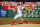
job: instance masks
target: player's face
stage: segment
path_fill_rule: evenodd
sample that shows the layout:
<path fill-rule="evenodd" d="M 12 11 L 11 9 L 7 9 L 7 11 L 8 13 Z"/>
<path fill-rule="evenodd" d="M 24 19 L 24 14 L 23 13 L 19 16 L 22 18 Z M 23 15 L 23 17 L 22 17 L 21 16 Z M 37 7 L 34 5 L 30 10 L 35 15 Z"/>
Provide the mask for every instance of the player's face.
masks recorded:
<path fill-rule="evenodd" d="M 18 6 L 19 6 L 19 5 L 18 4 Z"/>

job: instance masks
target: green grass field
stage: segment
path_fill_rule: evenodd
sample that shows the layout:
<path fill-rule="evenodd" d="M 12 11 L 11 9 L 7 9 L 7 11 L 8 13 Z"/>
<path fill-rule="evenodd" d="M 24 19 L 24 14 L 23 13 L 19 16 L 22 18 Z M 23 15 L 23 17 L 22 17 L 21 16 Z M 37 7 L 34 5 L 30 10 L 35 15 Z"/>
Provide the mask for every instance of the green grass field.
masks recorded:
<path fill-rule="evenodd" d="M 24 20 L 31 21 L 40 21 L 40 18 L 23 18 Z M 0 20 L 14 20 L 14 18 L 0 18 Z M 2 23 L 4 22 L 0 23 L 0 25 L 7 24 L 12 24 L 10 23 Z M 40 24 L 40 23 L 29 23 L 32 24 Z M 21 19 L 17 18 L 16 21 L 17 19 L 17 21 Z"/>
<path fill-rule="evenodd" d="M 31 21 L 40 21 L 40 18 L 23 18 L 24 20 Z M 14 20 L 14 18 L 0 18 L 0 20 Z M 20 20 L 18 17 L 16 20 Z"/>

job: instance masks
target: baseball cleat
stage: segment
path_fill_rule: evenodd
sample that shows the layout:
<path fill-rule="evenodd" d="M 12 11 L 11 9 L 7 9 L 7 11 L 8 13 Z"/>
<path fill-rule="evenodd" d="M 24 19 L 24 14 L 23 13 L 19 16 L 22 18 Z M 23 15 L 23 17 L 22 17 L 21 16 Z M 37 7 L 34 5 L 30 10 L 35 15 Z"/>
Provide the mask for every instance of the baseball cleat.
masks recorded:
<path fill-rule="evenodd" d="M 10 24 L 13 25 L 15 24 Z"/>

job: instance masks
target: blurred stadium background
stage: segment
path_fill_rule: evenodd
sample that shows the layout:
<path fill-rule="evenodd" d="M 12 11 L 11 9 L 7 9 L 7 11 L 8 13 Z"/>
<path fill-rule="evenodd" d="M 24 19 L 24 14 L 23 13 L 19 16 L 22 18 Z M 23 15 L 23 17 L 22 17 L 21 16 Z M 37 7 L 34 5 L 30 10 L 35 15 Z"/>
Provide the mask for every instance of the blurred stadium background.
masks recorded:
<path fill-rule="evenodd" d="M 15 8 L 16 10 L 16 11 L 18 10 L 14 7 L 18 7 L 17 6 L 18 3 L 20 4 L 23 4 L 23 2 L 18 2 L 17 4 L 17 2 L 13 1 L 15 2 L 9 1 L 10 2 L 6 1 L 1 2 L 3 1 L 1 1 L 0 4 L 0 17 L 14 17 L 15 13 L 16 14 L 18 13 L 16 12 L 13 12 L 11 8 Z M 26 2 L 25 1 L 24 6 L 26 6 L 24 11 L 23 9 L 23 17 L 40 17 L 40 2 Z M 9 8 L 10 6 L 10 10 Z M 15 4 L 16 4 L 16 5 L 15 6 Z"/>
<path fill-rule="evenodd" d="M 13 1 L 2 1 L 0 2 L 0 26 L 1 24 L 5 24 L 5 21 L 7 23 L 8 21 L 10 23 L 13 21 L 13 18 L 17 14 L 17 9 L 15 7 L 17 7 L 17 5 L 19 3 L 19 4 L 23 4 L 23 2 L 15 2 L 15 1 L 13 2 Z M 25 10 L 23 10 L 23 18 L 24 18 L 24 20 L 26 20 L 29 21 L 30 23 L 40 23 L 40 2 L 26 2 L 24 3 L 24 6 L 27 6 L 25 7 Z M 16 9 L 16 12 L 13 12 L 13 10 L 11 8 L 15 8 Z M 20 20 L 18 17 L 17 21 Z M 9 7 L 10 7 L 10 10 Z M 16 4 L 16 5 L 15 4 Z M 10 20 L 11 20 L 11 21 Z M 10 21 L 10 22 L 9 21 Z M 33 22 L 32 22 L 33 21 Z"/>

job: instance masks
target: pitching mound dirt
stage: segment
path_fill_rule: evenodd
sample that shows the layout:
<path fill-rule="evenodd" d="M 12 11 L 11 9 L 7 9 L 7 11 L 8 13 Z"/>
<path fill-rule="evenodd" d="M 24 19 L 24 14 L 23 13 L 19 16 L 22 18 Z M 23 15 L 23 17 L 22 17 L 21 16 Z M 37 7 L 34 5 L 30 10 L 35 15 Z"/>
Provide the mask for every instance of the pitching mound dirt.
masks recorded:
<path fill-rule="evenodd" d="M 40 24 L 23 24 L 13 25 L 13 26 L 9 24 L 7 25 L 0 25 L 0 27 L 40 27 Z"/>

